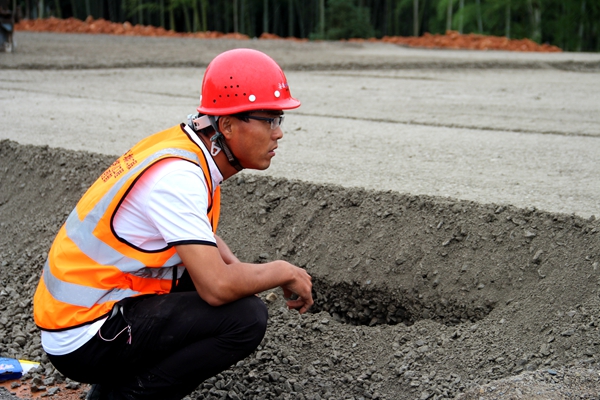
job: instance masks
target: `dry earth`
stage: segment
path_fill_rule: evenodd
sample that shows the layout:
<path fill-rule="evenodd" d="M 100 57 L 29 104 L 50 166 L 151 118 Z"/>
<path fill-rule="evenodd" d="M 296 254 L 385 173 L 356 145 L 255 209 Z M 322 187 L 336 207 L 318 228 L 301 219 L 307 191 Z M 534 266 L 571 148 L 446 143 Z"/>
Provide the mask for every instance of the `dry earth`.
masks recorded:
<path fill-rule="evenodd" d="M 422 135 L 428 127 L 449 146 L 454 136 L 466 149 L 464 129 L 491 142 L 497 136 L 513 142 L 496 148 L 500 159 L 518 151 L 524 133 L 534 144 L 523 157 L 539 160 L 549 143 L 561 139 L 551 157 L 563 168 L 577 164 L 557 189 L 568 192 L 582 175 L 588 190 L 538 205 L 520 196 L 520 204 L 502 198 L 502 183 L 485 182 L 480 199 L 422 191 L 412 183 L 401 190 L 383 175 L 386 167 L 372 168 L 373 147 L 349 130 L 345 149 L 360 147 L 367 182 L 345 182 L 344 158 L 329 160 L 317 152 L 315 170 L 303 168 L 301 177 L 278 164 L 272 177 L 245 173 L 225 183 L 221 234 L 241 259 L 259 262 L 281 257 L 307 269 L 314 276 L 316 303 L 313 314 L 302 316 L 285 310 L 279 292 L 261 294 L 270 307 L 270 326 L 264 342 L 256 353 L 228 371 L 202 384 L 190 398 L 381 399 L 527 399 L 600 398 L 598 367 L 600 292 L 600 222 L 591 215 L 598 211 L 597 159 L 599 129 L 597 115 L 581 115 L 577 128 L 554 117 L 546 129 L 508 118 L 505 123 L 514 128 L 514 135 L 500 129 L 502 117 L 489 113 L 462 130 L 446 126 L 446 119 L 461 118 L 460 110 L 427 121 L 425 115 L 437 109 L 420 110 Z M 3 134 L 0 149 L 0 354 L 43 361 L 39 373 L 60 380 L 44 357 L 31 316 L 31 297 L 52 238 L 86 187 L 111 163 L 118 152 L 104 146 L 102 155 L 81 150 L 86 143 L 59 142 L 49 129 L 21 131 L 19 125 L 49 124 L 47 119 L 24 120 L 45 111 L 32 102 L 18 112 L 11 103 L 22 101 L 20 92 L 52 97 L 52 87 L 35 91 L 25 81 L 38 82 L 43 74 L 66 86 L 69 76 L 84 81 L 89 76 L 68 68 L 94 66 L 108 76 L 149 71 L 177 59 L 146 55 L 158 42 L 132 38 L 116 42 L 109 38 L 85 39 L 88 45 L 71 52 L 82 40 L 73 35 L 26 34 L 22 36 L 21 58 L 1 59 L 1 75 L 8 88 L 1 91 Z M 524 82 L 568 66 L 566 75 L 597 82 L 594 55 L 565 54 L 550 60 L 520 54 L 507 61 L 495 54 L 446 53 L 448 61 L 434 52 L 413 54 L 405 66 L 382 47 L 348 47 L 349 52 L 330 42 L 297 48 L 311 60 L 301 65 L 298 53 L 269 42 L 269 50 L 299 69 L 360 67 L 360 71 L 335 73 L 365 80 L 365 67 L 371 75 L 407 68 L 424 85 L 428 76 L 408 67 L 428 65 L 430 78 L 449 77 L 438 70 L 451 67 L 452 73 L 487 74 L 499 66 L 514 69 L 516 79 Z M 311 108 L 310 115 L 296 114 L 302 126 L 293 126 L 288 146 L 277 157 L 291 159 L 310 132 L 321 137 L 324 148 L 336 143 L 313 120 L 318 111 Z M 69 112 L 78 97 L 60 99 L 68 104 L 52 109 L 53 124 L 67 131 L 82 130 L 86 115 Z M 526 187 L 536 194 L 558 178 L 538 167 L 529 172 L 537 177 Z M 314 75 L 296 75 L 307 81 L 297 95 L 310 107 L 308 99 L 318 101 L 318 94 L 305 89 Z M 207 58 L 235 44 L 224 40 L 205 44 Z M 391 112 L 381 111 L 379 124 L 406 131 Z M 193 58 L 173 41 L 162 50 L 182 56 L 182 67 Z M 456 181 L 477 173 L 490 159 L 477 159 Z M 78 395 L 87 387 L 68 389 L 63 386 L 53 397 L 66 399 L 67 393 Z M 127 63 L 144 69 L 112 69 L 116 54 Z M 88 150 L 100 150 L 101 136 L 90 134 Z M 134 136 L 115 137 L 115 146 L 129 145 Z M 596 96 L 592 92 L 572 102 L 593 109 L 585 100 Z M 422 170 L 420 177 L 439 174 L 442 166 Z M 375 174 L 384 176 L 379 187 L 367 184 Z M 571 149 L 566 161 L 561 161 L 560 147 Z M 108 120 L 101 126 L 84 129 L 95 133 L 112 122 Z M 337 120 L 350 119 L 334 106 Z M 94 104 L 101 116 L 103 102 L 99 96 Z M 407 142 L 390 136 L 384 145 L 393 146 L 394 141 Z M 34 383 L 52 390 L 52 381 Z M 186 92 L 175 104 L 190 102 Z M 116 132 L 128 125 L 113 121 Z M 154 123 L 165 114 L 147 117 Z M 341 55 L 327 64 L 333 51 Z M 126 91 L 114 92 L 119 97 L 131 95 Z M 19 72 L 25 77 L 19 90 Z M 379 51 L 382 58 L 368 58 Z M 448 157 L 446 167 L 457 161 Z M 46 138 L 54 147 L 43 146 Z"/>

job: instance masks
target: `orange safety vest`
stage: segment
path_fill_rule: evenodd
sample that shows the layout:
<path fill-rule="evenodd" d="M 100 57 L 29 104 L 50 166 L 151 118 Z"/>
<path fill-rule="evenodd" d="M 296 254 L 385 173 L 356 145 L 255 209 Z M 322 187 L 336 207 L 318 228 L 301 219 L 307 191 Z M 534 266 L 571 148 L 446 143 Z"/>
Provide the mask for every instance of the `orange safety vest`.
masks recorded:
<path fill-rule="evenodd" d="M 101 319 L 109 313 L 115 303 L 125 298 L 149 294 L 164 294 L 170 292 L 174 283 L 184 271 L 181 259 L 171 245 L 161 250 L 145 251 L 116 237 L 112 223 L 117 210 L 129 191 L 144 172 L 158 161 L 168 158 L 180 158 L 194 163 L 202 168 L 209 190 L 209 203 L 207 214 L 214 233 L 217 229 L 220 207 L 220 186 L 214 187 L 207 161 L 197 138 L 182 124 L 146 138 L 114 162 L 86 192 L 61 228 L 53 243 L 34 297 L 34 321 L 41 330 L 56 331 L 77 327 Z"/>

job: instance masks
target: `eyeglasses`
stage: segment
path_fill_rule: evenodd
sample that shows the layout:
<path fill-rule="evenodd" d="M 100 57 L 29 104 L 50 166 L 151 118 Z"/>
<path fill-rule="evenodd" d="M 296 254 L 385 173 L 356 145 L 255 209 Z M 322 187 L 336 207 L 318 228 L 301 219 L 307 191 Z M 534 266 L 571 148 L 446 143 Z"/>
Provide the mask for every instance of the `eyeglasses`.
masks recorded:
<path fill-rule="evenodd" d="M 281 126 L 284 120 L 284 115 L 282 114 L 276 117 L 265 117 L 250 115 L 240 115 L 236 117 L 247 122 L 248 119 L 252 119 L 256 120 L 269 122 L 271 129 L 274 130 Z"/>

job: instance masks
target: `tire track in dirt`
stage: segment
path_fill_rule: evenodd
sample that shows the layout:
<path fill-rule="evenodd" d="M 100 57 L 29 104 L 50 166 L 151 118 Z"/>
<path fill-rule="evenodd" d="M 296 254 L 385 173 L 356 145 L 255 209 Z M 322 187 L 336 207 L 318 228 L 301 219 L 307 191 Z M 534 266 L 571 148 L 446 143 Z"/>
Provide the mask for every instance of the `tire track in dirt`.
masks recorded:
<path fill-rule="evenodd" d="M 462 129 L 481 131 L 506 132 L 532 134 L 557 135 L 561 136 L 584 137 L 589 137 L 600 138 L 600 133 L 583 133 L 558 131 L 542 130 L 517 129 L 505 128 L 499 128 L 487 126 L 473 125 L 448 124 L 416 121 L 412 120 L 401 120 L 382 118 L 378 118 L 358 117 L 342 115 L 325 114 L 305 113 L 298 111 L 294 111 L 294 115 L 328 118 L 344 120 L 350 120 L 370 122 L 409 125 L 423 126 L 439 128 Z"/>

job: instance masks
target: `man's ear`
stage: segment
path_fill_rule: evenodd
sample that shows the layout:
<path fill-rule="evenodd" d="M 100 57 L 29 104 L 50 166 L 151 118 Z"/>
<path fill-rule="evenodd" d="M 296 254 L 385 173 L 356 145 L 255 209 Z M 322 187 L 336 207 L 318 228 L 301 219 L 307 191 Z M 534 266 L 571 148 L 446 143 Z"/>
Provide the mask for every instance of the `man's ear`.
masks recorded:
<path fill-rule="evenodd" d="M 233 121 L 231 116 L 224 116 L 219 118 L 219 124 L 220 132 L 224 135 L 226 139 L 230 139 L 232 132 L 232 125 Z"/>

